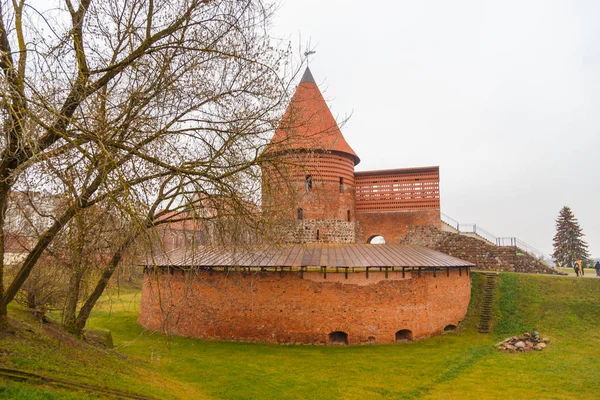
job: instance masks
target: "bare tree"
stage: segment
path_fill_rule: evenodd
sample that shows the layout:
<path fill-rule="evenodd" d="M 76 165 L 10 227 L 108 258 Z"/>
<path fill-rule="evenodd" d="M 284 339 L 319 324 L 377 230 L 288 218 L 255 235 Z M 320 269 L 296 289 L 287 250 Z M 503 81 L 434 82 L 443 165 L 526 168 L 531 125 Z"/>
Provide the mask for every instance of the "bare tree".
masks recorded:
<path fill-rule="evenodd" d="M 41 233 L 13 279 L 5 281 L 3 257 L 0 253 L 0 329 L 8 328 L 7 306 L 24 283 L 41 256 L 67 224 L 85 210 L 111 201 L 128 223 L 98 279 L 75 318 L 68 317 L 79 332 L 127 249 L 148 228 L 194 204 L 197 192 L 209 197 L 227 198 L 231 206 L 245 210 L 253 202 L 262 150 L 285 102 L 288 87 L 280 77 L 286 75 L 288 50 L 274 48 L 266 29 L 273 8 L 259 0 L 176 0 L 164 2 L 149 0 L 67 0 L 45 10 L 36 9 L 23 0 L 0 0 L 0 111 L 3 121 L 0 142 L 0 243 L 5 239 L 6 214 L 11 190 L 26 190 L 34 185 L 63 196 L 65 201 L 51 214 L 52 224 Z"/>

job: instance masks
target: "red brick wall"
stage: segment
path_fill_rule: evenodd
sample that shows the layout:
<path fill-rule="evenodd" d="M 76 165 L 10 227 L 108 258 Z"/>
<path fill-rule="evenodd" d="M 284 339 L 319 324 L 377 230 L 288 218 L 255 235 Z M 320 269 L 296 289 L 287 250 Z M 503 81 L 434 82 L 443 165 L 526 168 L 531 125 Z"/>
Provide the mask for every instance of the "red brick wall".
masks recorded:
<path fill-rule="evenodd" d="M 407 233 L 409 227 L 416 226 L 430 226 L 441 229 L 440 209 L 428 209 L 430 210 L 408 211 L 374 212 L 362 213 L 357 213 L 356 217 L 359 227 L 356 243 L 367 243 L 374 236 L 383 236 L 388 244 L 398 244 Z"/>
<path fill-rule="evenodd" d="M 337 243 L 353 243 L 355 239 L 355 217 L 354 164 L 352 156 L 340 153 L 304 152 L 281 154 L 275 163 L 263 166 L 262 206 L 276 233 L 272 240 L 278 242 L 290 242 L 297 243 L 314 242 Z M 307 190 L 306 179 L 307 174 L 312 176 L 312 188 Z M 298 220 L 298 208 L 302 208 L 302 221 Z"/>
<path fill-rule="evenodd" d="M 244 277 L 239 272 L 226 275 L 221 272 L 185 274 L 181 272 L 148 274 L 145 279 L 139 321 L 146 328 L 157 331 L 167 331 L 176 335 L 224 340 L 236 340 L 287 343 L 327 343 L 329 332 L 340 331 L 347 332 L 349 344 L 373 342 L 380 343 L 393 343 L 397 330 L 410 329 L 416 339 L 441 333 L 446 325 L 456 325 L 465 316 L 470 296 L 470 279 L 465 270 L 450 270 L 450 276 L 446 276 L 446 271 L 438 271 L 436 278 L 431 272 L 420 274 L 407 272 L 403 280 L 401 272 L 389 272 L 387 280 L 384 272 L 370 272 L 367 280 L 365 272 L 350 273 L 347 281 L 343 273 L 327 273 L 327 280 L 318 272 L 304 273 L 304 279 L 296 272 L 287 272 L 282 276 L 277 272 L 252 273 Z"/>
<path fill-rule="evenodd" d="M 347 220 L 347 214 L 349 210 L 352 222 L 355 216 L 354 167 L 354 161 L 351 155 L 331 153 L 308 152 L 306 153 L 292 153 L 280 155 L 276 162 L 272 165 L 264 165 L 263 170 L 263 180 L 262 203 L 265 210 L 283 215 L 292 220 L 297 220 L 297 207 L 303 208 L 303 218 L 307 220 Z M 306 175 L 312 175 L 312 188 L 307 191 L 306 184 Z M 340 178 L 344 180 L 340 191 Z"/>

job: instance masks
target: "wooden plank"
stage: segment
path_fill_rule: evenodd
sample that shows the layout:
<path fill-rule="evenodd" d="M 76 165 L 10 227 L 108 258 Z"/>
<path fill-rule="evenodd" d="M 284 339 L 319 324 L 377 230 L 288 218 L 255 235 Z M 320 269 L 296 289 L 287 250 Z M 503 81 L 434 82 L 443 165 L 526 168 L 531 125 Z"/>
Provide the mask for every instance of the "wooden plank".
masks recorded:
<path fill-rule="evenodd" d="M 357 258 L 359 263 L 355 266 L 365 267 L 369 266 L 370 260 L 369 256 L 363 249 L 364 244 L 357 244 L 357 245 L 351 248 Z"/>
<path fill-rule="evenodd" d="M 294 245 L 294 250 L 290 253 L 290 257 L 287 262 L 287 263 L 282 266 L 298 267 L 302 265 L 302 258 L 304 253 L 304 249 L 302 245 L 296 244 L 298 245 Z"/>
<path fill-rule="evenodd" d="M 346 267 L 391 267 L 395 266 L 434 267 L 467 267 L 473 264 L 424 247 L 408 245 L 327 244 L 307 244 L 305 245 L 276 245 L 220 247 L 216 246 L 199 246 L 193 250 L 179 251 L 161 255 L 156 257 L 156 264 L 162 267 L 171 266 L 178 266 L 191 267 L 197 266 L 214 267 L 236 266 L 245 267 L 288 267 L 311 266 Z M 149 256 L 146 265 L 150 266 L 154 265 L 153 259 Z"/>

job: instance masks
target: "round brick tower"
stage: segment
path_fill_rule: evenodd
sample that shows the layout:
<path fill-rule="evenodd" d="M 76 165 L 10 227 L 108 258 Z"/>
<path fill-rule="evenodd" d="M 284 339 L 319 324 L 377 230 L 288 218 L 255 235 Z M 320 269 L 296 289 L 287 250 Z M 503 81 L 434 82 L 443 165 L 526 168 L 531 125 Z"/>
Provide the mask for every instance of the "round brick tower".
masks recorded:
<path fill-rule="evenodd" d="M 270 162 L 263 166 L 263 207 L 273 218 L 283 222 L 280 241 L 306 243 L 310 242 L 353 243 L 356 237 L 354 167 L 359 163 L 360 159 L 345 140 L 314 79 L 308 66 L 266 151 Z"/>

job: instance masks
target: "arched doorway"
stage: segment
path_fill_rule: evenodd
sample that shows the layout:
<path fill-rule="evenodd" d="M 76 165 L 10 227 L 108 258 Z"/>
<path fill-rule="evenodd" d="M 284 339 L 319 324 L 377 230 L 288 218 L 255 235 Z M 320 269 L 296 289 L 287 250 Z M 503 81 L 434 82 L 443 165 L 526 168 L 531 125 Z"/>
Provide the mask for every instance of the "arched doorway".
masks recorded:
<path fill-rule="evenodd" d="M 411 341 L 413 340 L 413 336 L 412 331 L 405 329 L 403 329 L 396 332 L 396 342 L 400 342 Z"/>
<path fill-rule="evenodd" d="M 371 236 L 368 241 L 369 244 L 386 244 L 385 238 L 383 236 L 379 235 L 373 235 L 375 236 Z"/>
<path fill-rule="evenodd" d="M 444 329 L 444 332 L 448 332 L 456 330 L 457 326 L 452 324 L 447 325 Z"/>
<path fill-rule="evenodd" d="M 334 331 L 329 334 L 329 344 L 336 344 L 347 345 L 348 343 L 348 334 L 342 331 Z"/>

